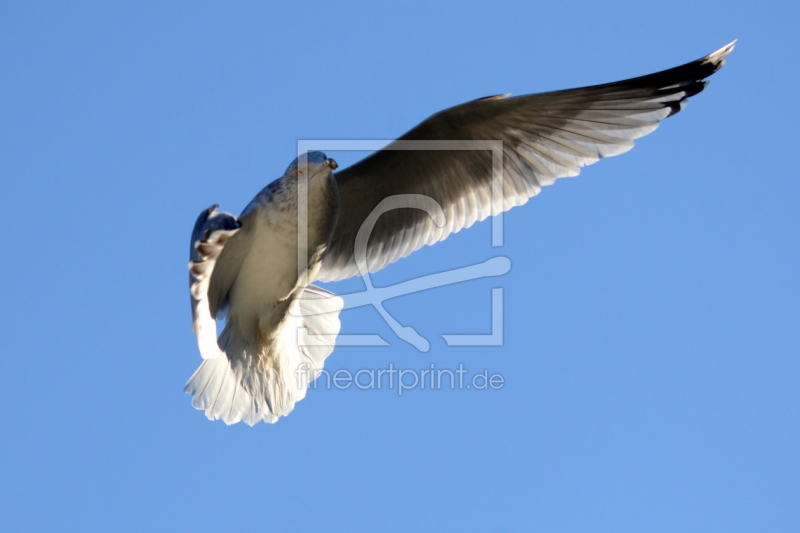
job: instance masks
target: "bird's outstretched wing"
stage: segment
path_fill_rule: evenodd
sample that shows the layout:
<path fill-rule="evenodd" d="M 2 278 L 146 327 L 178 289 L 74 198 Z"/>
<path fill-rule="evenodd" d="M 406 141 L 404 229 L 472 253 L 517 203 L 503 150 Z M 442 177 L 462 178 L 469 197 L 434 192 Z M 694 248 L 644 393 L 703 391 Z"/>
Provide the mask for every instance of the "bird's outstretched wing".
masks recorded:
<path fill-rule="evenodd" d="M 491 215 L 522 204 L 559 178 L 578 175 L 581 167 L 594 163 L 601 158 L 621 154 L 632 148 L 634 140 L 655 130 L 661 120 L 680 111 L 690 97 L 702 91 L 708 82 L 702 81 L 718 70 L 734 46 L 734 42 L 707 56 L 679 67 L 646 76 L 603 85 L 507 98 L 503 95 L 476 100 L 435 114 L 383 149 L 336 174 L 341 204 L 338 222 L 318 277 L 321 281 L 336 281 L 359 274 L 354 255 L 354 245 L 359 229 L 376 207 L 387 198 L 397 195 L 425 195 L 436 201 L 443 210 L 445 220 L 434 220 L 426 211 L 408 207 L 386 211 L 376 222 L 366 246 L 366 263 L 370 272 L 374 272 L 422 247 L 436 242 Z M 492 153 L 486 150 L 440 150 L 431 142 L 427 149 L 415 141 L 489 141 L 502 140 L 502 201 L 492 207 Z"/>

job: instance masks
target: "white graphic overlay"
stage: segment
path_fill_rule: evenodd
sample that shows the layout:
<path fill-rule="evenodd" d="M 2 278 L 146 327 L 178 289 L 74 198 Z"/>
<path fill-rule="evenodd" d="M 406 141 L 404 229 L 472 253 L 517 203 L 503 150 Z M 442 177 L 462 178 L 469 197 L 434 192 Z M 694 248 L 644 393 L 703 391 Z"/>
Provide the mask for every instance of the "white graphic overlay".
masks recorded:
<path fill-rule="evenodd" d="M 424 210 L 439 227 L 446 223 L 444 211 L 437 201 L 425 195 L 405 194 L 387 197 L 372 211 L 357 233 L 355 245 L 355 260 L 366 290 L 340 296 L 345 300 L 344 309 L 372 305 L 397 336 L 422 352 L 428 352 L 431 343 L 410 326 L 403 326 L 384 308 L 383 301 L 424 290 L 487 277 L 501 276 L 510 271 L 511 263 L 507 257 L 497 256 L 481 263 L 424 276 L 386 287 L 373 287 L 367 265 L 366 250 L 370 235 L 379 217 L 392 209 L 410 208 Z M 492 157 L 491 193 L 492 197 L 491 227 L 491 247 L 501 247 L 503 242 L 502 204 L 503 179 L 502 168 L 503 160 L 502 141 L 395 141 L 373 140 L 300 140 L 298 144 L 298 156 L 311 151 L 373 151 L 382 149 L 403 150 L 470 150 L 491 151 Z M 503 288 L 492 288 L 491 334 L 451 334 L 442 336 L 448 346 L 500 346 L 503 342 Z M 308 261 L 307 229 L 308 211 L 307 167 L 298 181 L 298 271 L 301 278 L 305 278 Z M 335 340 L 336 345 L 380 346 L 389 344 L 378 335 L 310 335 L 305 328 L 300 328 L 298 341 L 300 345 L 312 346 Z"/>

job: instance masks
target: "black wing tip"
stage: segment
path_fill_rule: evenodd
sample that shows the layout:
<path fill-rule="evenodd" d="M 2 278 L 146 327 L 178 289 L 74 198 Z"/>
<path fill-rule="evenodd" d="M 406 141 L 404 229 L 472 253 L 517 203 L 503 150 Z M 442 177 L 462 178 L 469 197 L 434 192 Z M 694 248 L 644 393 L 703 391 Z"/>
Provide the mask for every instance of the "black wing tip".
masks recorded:
<path fill-rule="evenodd" d="M 696 94 L 704 89 L 708 83 L 704 80 L 721 69 L 725 62 L 726 56 L 732 52 L 737 41 L 737 39 L 719 49 L 697 60 L 682 66 L 655 74 L 654 76 L 661 74 L 671 75 L 664 78 L 685 76 L 687 84 L 680 89 L 687 91 L 687 97 Z"/>
<path fill-rule="evenodd" d="M 240 221 L 234 216 L 228 213 L 218 213 L 217 215 L 207 220 L 204 225 L 204 229 L 207 236 L 214 232 L 219 230 L 228 231 L 239 229 L 242 225 Z"/>
<path fill-rule="evenodd" d="M 676 114 L 684 108 L 689 98 L 703 91 L 710 82 L 706 79 L 718 71 L 725 63 L 725 57 L 734 49 L 737 39 L 712 53 L 697 60 L 684 65 L 649 75 L 609 85 L 617 89 L 627 89 L 637 87 L 643 88 L 649 86 L 659 95 L 665 96 L 681 92 L 680 98 L 673 101 L 664 103 L 670 110 L 669 116 Z"/>
<path fill-rule="evenodd" d="M 683 109 L 688 102 L 688 98 L 701 92 L 710 84 L 710 80 L 706 79 L 721 69 L 725 62 L 725 57 L 733 51 L 738 40 L 737 38 L 723 47 L 708 55 L 696 61 L 685 66 L 690 70 L 699 69 L 694 80 L 680 89 L 685 93 L 680 101 L 670 106 L 671 110 L 669 116 L 671 116 Z"/>
<path fill-rule="evenodd" d="M 714 52 L 686 66 L 694 66 L 700 69 L 701 73 L 698 79 L 703 79 L 712 75 L 722 68 L 726 62 L 725 59 L 733 50 L 738 39 L 737 39 Z"/>
<path fill-rule="evenodd" d="M 195 246 L 200 242 L 208 240 L 213 232 L 218 231 L 231 231 L 238 230 L 242 225 L 238 218 L 231 214 L 223 212 L 216 212 L 220 205 L 216 204 L 205 209 L 201 212 L 196 221 L 192 232 L 191 241 L 191 254 L 194 254 Z"/>
<path fill-rule="evenodd" d="M 725 57 L 733 51 L 738 40 L 737 38 L 723 47 L 708 55 L 699 60 L 704 63 L 710 63 L 716 66 L 717 70 L 723 66 L 725 62 Z"/>

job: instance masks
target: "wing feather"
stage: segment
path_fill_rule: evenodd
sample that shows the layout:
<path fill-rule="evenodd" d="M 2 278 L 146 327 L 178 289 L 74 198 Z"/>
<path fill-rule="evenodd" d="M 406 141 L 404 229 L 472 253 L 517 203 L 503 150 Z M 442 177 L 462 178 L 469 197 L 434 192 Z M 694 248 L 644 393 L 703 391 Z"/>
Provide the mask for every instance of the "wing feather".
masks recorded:
<path fill-rule="evenodd" d="M 217 341 L 215 315 L 216 311 L 208 295 L 211 278 L 221 254 L 227 243 L 239 230 L 241 224 L 233 215 L 215 211 L 220 206 L 216 205 L 205 210 L 199 215 L 192 233 L 190 252 L 190 294 L 192 307 L 193 325 L 201 355 L 204 359 L 217 358 L 221 353 Z"/>

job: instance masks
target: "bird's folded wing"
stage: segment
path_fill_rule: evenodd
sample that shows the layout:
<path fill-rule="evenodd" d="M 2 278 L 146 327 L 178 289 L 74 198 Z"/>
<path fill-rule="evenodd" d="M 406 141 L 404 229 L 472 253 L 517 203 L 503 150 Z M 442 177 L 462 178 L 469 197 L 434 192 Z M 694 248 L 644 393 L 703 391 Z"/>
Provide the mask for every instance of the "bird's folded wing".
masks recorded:
<path fill-rule="evenodd" d="M 192 233 L 191 241 L 189 269 L 190 273 L 190 291 L 193 321 L 193 329 L 196 334 L 201 355 L 205 359 L 218 357 L 222 353 L 217 343 L 216 323 L 209 305 L 208 288 L 216 262 L 229 239 L 238 231 L 241 225 L 237 218 L 227 213 L 216 212 L 218 204 L 203 211 L 198 218 Z"/>
<path fill-rule="evenodd" d="M 317 280 L 334 281 L 360 274 L 353 254 L 356 235 L 373 210 L 385 199 L 397 195 L 425 195 L 436 201 L 443 210 L 445 221 L 434 219 L 424 210 L 406 207 L 386 211 L 376 222 L 366 246 L 366 264 L 370 272 L 374 272 L 422 247 L 436 242 L 489 216 L 522 204 L 559 178 L 578 175 L 581 167 L 592 164 L 601 158 L 621 154 L 632 148 L 634 140 L 655 130 L 661 120 L 680 111 L 689 97 L 702 91 L 706 84 L 703 80 L 721 68 L 725 56 L 734 48 L 732 43 L 705 57 L 679 67 L 646 76 L 604 85 L 508 98 L 504 95 L 477 100 L 437 113 L 385 148 L 336 174 L 341 204 L 338 222 Z M 491 141 L 502 140 L 502 194 L 492 197 L 492 153 L 487 149 L 471 150 L 477 143 L 449 144 L 446 150 L 435 141 Z M 412 196 L 400 197 L 396 205 L 409 206 Z"/>

